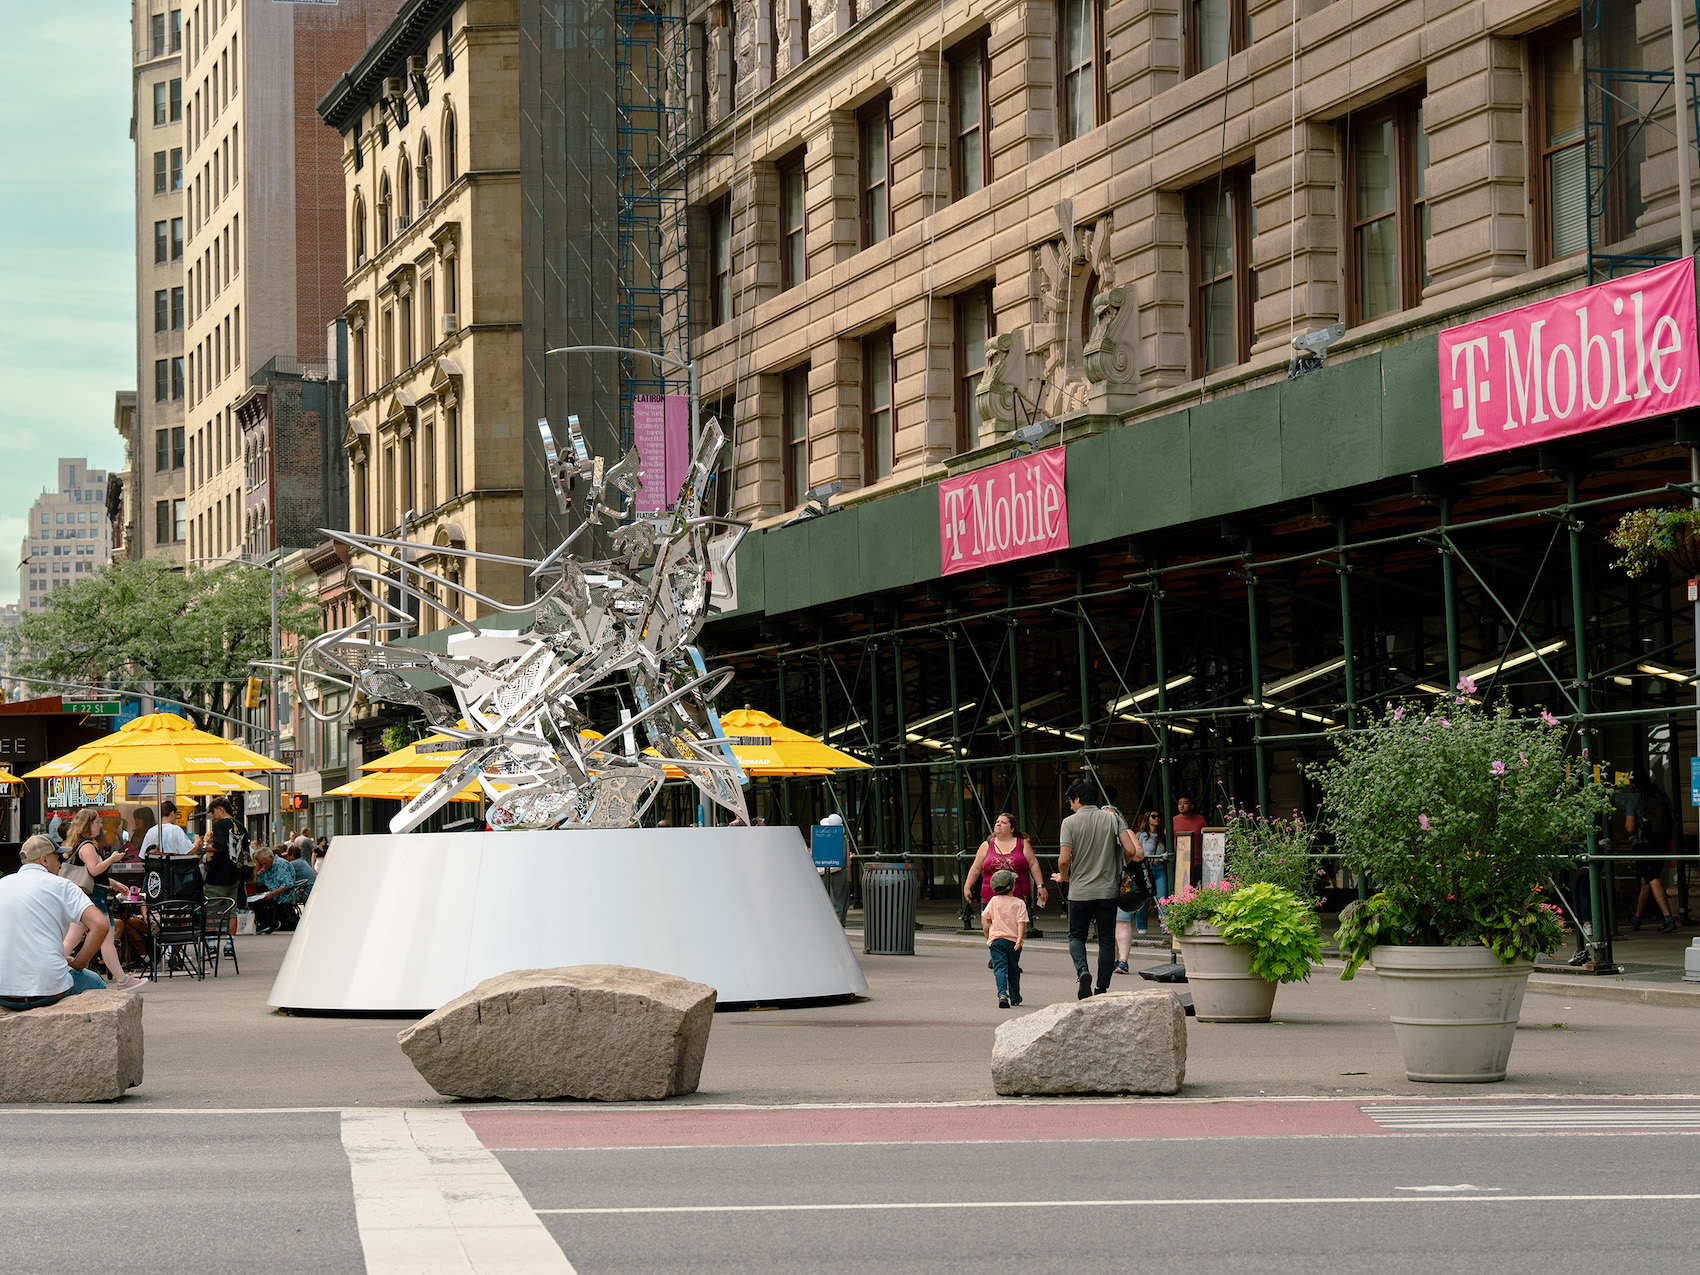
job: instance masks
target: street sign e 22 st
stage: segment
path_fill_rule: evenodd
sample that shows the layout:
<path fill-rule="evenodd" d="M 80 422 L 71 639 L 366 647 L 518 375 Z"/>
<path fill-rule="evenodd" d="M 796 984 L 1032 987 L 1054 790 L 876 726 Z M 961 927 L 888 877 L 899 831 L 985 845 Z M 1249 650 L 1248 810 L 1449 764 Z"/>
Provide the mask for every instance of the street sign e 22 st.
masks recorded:
<path fill-rule="evenodd" d="M 117 717 L 121 714 L 122 706 L 118 701 L 62 701 L 61 712 L 65 714 Z"/>

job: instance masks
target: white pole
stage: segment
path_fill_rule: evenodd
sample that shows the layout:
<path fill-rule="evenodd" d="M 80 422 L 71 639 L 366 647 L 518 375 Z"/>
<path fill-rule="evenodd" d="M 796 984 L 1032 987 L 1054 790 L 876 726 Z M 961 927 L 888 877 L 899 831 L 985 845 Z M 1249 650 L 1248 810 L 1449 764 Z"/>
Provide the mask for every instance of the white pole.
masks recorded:
<path fill-rule="evenodd" d="M 1672 28 L 1673 86 L 1676 109 L 1675 125 L 1678 197 L 1683 256 L 1691 259 L 1695 253 L 1694 227 L 1690 178 L 1692 156 L 1690 150 L 1691 145 L 1688 84 L 1686 72 L 1685 35 L 1681 0 L 1670 0 Z"/>

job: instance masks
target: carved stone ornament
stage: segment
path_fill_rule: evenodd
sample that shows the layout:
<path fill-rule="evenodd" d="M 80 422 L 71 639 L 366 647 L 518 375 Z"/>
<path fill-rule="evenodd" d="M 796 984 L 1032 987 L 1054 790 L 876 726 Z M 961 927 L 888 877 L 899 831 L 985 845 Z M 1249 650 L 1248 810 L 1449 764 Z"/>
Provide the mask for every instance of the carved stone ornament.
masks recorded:
<path fill-rule="evenodd" d="M 1134 288 L 1129 285 L 1099 291 L 1093 303 L 1093 324 L 1091 336 L 1084 350 L 1084 366 L 1089 381 L 1094 385 L 1132 383 L 1136 378 L 1135 354 L 1138 337 L 1138 319 Z"/>
<path fill-rule="evenodd" d="M 1001 434 L 1018 427 L 1034 416 L 1033 376 L 1025 349 L 1022 331 L 1018 329 L 1001 335 L 988 342 L 986 352 L 986 367 L 975 395 L 975 405 L 981 420 L 992 425 L 994 432 Z"/>
<path fill-rule="evenodd" d="M 1060 200 L 1054 209 L 1062 234 L 1057 240 L 1041 245 L 1034 253 L 1034 269 L 1037 274 L 1042 320 L 1034 326 L 1033 350 L 1043 358 L 1043 384 L 1037 398 L 1046 416 L 1085 409 L 1090 392 L 1080 333 L 1085 332 L 1090 289 L 1095 279 L 1099 294 L 1114 288 L 1114 265 L 1110 255 L 1111 219 L 1107 213 L 1085 228 L 1074 224 L 1072 200 Z"/>

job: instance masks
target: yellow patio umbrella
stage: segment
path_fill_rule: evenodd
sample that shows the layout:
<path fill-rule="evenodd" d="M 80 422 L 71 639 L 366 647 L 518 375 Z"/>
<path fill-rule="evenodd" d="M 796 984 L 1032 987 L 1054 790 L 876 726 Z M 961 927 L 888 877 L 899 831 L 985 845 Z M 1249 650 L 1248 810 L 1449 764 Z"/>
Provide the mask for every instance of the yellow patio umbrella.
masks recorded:
<path fill-rule="evenodd" d="M 0 783 L 9 784 L 18 784 L 25 781 L 7 771 L 0 769 Z"/>
<path fill-rule="evenodd" d="M 325 797 L 359 797 L 407 801 L 418 795 L 435 781 L 438 773 L 423 773 L 391 771 L 364 776 L 326 792 Z M 485 797 L 482 788 L 474 781 L 461 790 L 452 800 L 459 801 L 484 801 Z M 498 789 L 505 789 L 513 785 L 496 783 Z"/>
<path fill-rule="evenodd" d="M 748 707 L 724 713 L 721 718 L 722 727 L 745 771 L 752 776 L 818 776 L 840 770 L 870 768 L 869 764 L 803 733 L 785 726 L 769 714 Z"/>
<path fill-rule="evenodd" d="M 363 764 L 361 769 L 370 772 L 399 772 L 419 774 L 434 774 L 440 772 L 459 759 L 468 751 L 463 742 L 442 734 L 432 734 L 400 749 Z"/>
<path fill-rule="evenodd" d="M 290 767 L 197 728 L 175 714 L 152 714 L 136 718 L 116 731 L 26 774 L 25 778 L 99 778 L 138 775 L 205 775 L 258 770 L 289 770 Z"/>

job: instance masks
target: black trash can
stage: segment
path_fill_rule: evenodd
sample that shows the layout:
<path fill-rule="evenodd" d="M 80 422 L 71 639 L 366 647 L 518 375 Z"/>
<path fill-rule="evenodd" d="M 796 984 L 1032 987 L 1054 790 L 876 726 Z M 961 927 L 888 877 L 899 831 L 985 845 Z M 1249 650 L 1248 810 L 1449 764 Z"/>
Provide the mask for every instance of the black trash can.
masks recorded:
<path fill-rule="evenodd" d="M 144 860 L 144 893 L 150 905 L 172 901 L 201 903 L 204 893 L 204 886 L 198 861 L 191 857 L 148 856 Z"/>
<path fill-rule="evenodd" d="M 870 954 L 915 955 L 915 934 L 917 875 L 912 865 L 903 862 L 864 860 L 861 865 L 861 873 L 864 913 L 864 952 Z"/>

